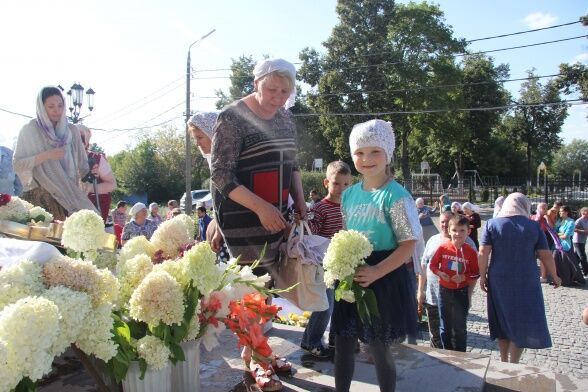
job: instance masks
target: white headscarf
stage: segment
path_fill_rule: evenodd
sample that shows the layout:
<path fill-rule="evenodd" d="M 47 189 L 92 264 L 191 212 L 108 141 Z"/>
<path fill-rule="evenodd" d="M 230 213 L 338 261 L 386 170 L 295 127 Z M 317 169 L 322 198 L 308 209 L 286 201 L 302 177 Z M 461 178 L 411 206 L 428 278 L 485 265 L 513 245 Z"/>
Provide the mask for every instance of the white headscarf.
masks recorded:
<path fill-rule="evenodd" d="M 420 207 L 418 206 L 420 205 L 424 206 L 424 199 L 422 198 L 417 198 L 415 201 L 416 207 L 418 208 L 422 208 Z"/>
<path fill-rule="evenodd" d="M 458 209 L 456 210 L 460 210 L 462 209 L 462 205 L 458 202 L 453 202 L 451 205 L 451 209 L 455 208 L 454 207 Z"/>
<path fill-rule="evenodd" d="M 461 206 L 463 210 L 464 209 L 468 209 L 475 213 L 479 212 L 480 208 L 480 207 L 472 203 L 468 202 L 466 202 Z"/>
<path fill-rule="evenodd" d="M 500 196 L 495 200 L 494 207 L 493 218 L 496 218 L 498 215 L 503 205 L 505 199 L 504 196 Z"/>
<path fill-rule="evenodd" d="M 527 216 L 527 218 L 530 214 L 530 203 L 527 197 L 521 193 L 517 192 L 511 194 L 505 199 L 502 207 L 500 211 L 497 216 L 498 217 Z"/>
<path fill-rule="evenodd" d="M 130 211 L 131 219 L 132 220 L 134 221 L 136 218 L 137 213 L 138 213 L 143 210 L 147 210 L 146 204 L 139 202 L 135 204 L 134 204 Z"/>
<path fill-rule="evenodd" d="M 155 208 L 159 208 L 159 207 L 158 203 L 152 202 L 149 206 L 149 211 L 152 212 Z"/>
<path fill-rule="evenodd" d="M 219 113 L 218 111 L 212 111 L 210 112 L 197 112 L 188 120 L 188 125 L 192 125 L 196 127 L 206 134 L 212 140 L 214 126 L 215 126 Z"/>
<path fill-rule="evenodd" d="M 213 111 L 209 112 L 198 112 L 193 115 L 188 122 L 188 126 L 192 125 L 198 128 L 203 132 L 212 140 L 213 132 L 219 113 L 218 111 Z M 209 153 L 207 154 L 203 154 L 203 156 L 207 161 L 210 169 L 211 165 L 211 154 Z"/>
<path fill-rule="evenodd" d="M 350 151 L 352 155 L 357 149 L 365 147 L 381 147 L 386 152 L 388 163 L 392 160 L 395 147 L 395 137 L 391 123 L 380 119 L 376 119 L 354 125 L 349 137 Z"/>
<path fill-rule="evenodd" d="M 293 64 L 283 59 L 277 59 L 267 59 L 259 61 L 256 65 L 253 71 L 254 77 L 254 81 L 257 81 L 274 72 L 279 72 L 287 75 L 290 80 L 292 86 L 292 90 L 289 97 L 284 106 L 285 110 L 294 106 L 296 94 L 296 70 Z"/>
<path fill-rule="evenodd" d="M 51 146 L 55 148 L 64 148 L 65 152 L 64 159 L 60 161 L 61 165 L 68 176 L 72 179 L 77 180 L 77 175 L 71 147 L 72 135 L 69 129 L 66 114 L 66 101 L 60 89 L 53 86 L 46 86 L 39 91 L 36 104 L 37 123 L 42 130 Z M 43 92 L 46 88 L 53 88 L 58 91 L 64 105 L 64 109 L 61 118 L 54 127 L 45 109 L 42 98 Z"/>

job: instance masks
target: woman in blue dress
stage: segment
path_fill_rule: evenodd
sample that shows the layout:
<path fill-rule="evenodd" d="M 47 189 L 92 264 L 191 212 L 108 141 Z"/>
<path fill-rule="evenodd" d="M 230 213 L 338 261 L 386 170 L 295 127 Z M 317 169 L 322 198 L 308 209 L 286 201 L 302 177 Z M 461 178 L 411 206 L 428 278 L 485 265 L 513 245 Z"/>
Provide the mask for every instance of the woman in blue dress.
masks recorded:
<path fill-rule="evenodd" d="M 497 339 L 502 362 L 518 363 L 524 348 L 538 349 L 551 347 L 551 340 L 546 320 L 543 296 L 540 283 L 536 259 L 539 258 L 551 276 L 556 288 L 561 284 L 561 279 L 557 276 L 554 259 L 548 248 L 546 239 L 538 223 L 529 219 L 530 209 L 530 201 L 521 193 L 513 193 L 507 197 L 497 217 L 488 222 L 483 232 L 481 243 L 479 262 L 481 289 L 487 293 L 488 318 L 491 338 Z"/>

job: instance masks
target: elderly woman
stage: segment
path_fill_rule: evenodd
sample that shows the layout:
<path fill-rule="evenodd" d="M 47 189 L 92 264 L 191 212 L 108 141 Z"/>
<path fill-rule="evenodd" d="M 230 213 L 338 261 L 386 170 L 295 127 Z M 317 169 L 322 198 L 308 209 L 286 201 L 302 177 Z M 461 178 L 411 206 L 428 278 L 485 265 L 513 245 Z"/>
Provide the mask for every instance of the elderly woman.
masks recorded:
<path fill-rule="evenodd" d="M 198 112 L 193 115 L 187 123 L 188 127 L 199 150 L 203 157 L 208 161 L 209 168 L 211 164 L 211 151 L 213 130 L 218 117 L 218 112 L 214 111 L 210 112 Z M 230 257 L 221 232 L 217 224 L 216 219 L 213 219 L 208 225 L 205 235 L 207 240 L 210 244 L 212 249 L 217 253 L 218 260 L 222 262 L 228 262 Z"/>
<path fill-rule="evenodd" d="M 288 195 L 292 195 L 296 211 L 304 219 L 306 215 L 306 207 L 300 174 L 296 159 L 297 150 L 295 124 L 287 109 L 294 104 L 296 68 L 290 63 L 281 59 L 268 59 L 258 63 L 254 70 L 254 82 L 255 92 L 226 107 L 219 115 L 212 140 L 211 175 L 214 207 L 217 221 L 231 256 L 241 256 L 241 263 L 251 263 L 260 258 L 260 266 L 255 273 L 273 272 L 273 266 L 279 256 L 279 249 L 286 228 Z M 266 390 L 280 387 L 280 381 L 273 375 L 254 373 L 259 386 Z M 272 366 L 276 372 L 290 367 L 288 363 L 283 366 L 274 360 Z M 243 357 L 247 365 L 252 355 L 244 350 Z"/>
<path fill-rule="evenodd" d="M 450 208 L 452 213 L 454 214 L 458 214 L 462 215 L 464 214 L 463 212 L 461 203 L 457 202 L 454 202 L 452 203 Z"/>
<path fill-rule="evenodd" d="M 122 240 L 122 245 L 132 238 L 139 236 L 144 236 L 149 240 L 157 228 L 157 227 L 153 222 L 147 219 L 148 214 L 147 207 L 142 203 L 138 202 L 130 209 L 131 220 L 124 226 L 121 238 Z"/>
<path fill-rule="evenodd" d="M 108 217 L 110 206 L 112 202 L 112 193 L 117 187 L 117 183 L 110 165 L 108 162 L 104 153 L 92 151 L 90 149 L 90 141 L 92 134 L 90 129 L 82 124 L 77 125 L 80 132 L 89 161 L 93 163 L 92 167 L 90 168 L 91 172 L 96 178 L 96 188 L 94 190 L 93 182 L 83 182 L 84 188 L 88 195 L 89 200 L 96 206 L 96 196 L 94 191 L 98 192 L 98 200 L 101 214 L 105 223 Z"/>
<path fill-rule="evenodd" d="M 67 215 L 82 209 L 96 210 L 80 186 L 80 181 L 89 171 L 87 156 L 81 139 L 79 130 L 72 124 L 68 124 L 65 112 L 64 98 L 60 89 L 53 87 L 45 87 L 38 94 L 36 106 L 36 117 L 23 127 L 19 133 L 13 159 L 14 168 L 23 185 L 23 199 L 44 208 L 58 220 L 64 220 Z"/>
<path fill-rule="evenodd" d="M 157 227 L 161 224 L 163 220 L 161 216 L 159 214 L 159 205 L 154 202 L 149 205 L 149 214 L 147 219 L 149 220 Z"/>
<path fill-rule="evenodd" d="M 524 348 L 538 349 L 551 347 L 551 340 L 547 324 L 543 297 L 536 260 L 538 257 L 551 276 L 556 288 L 562 283 L 557 274 L 554 259 L 548 248 L 545 237 L 538 223 L 529 219 L 530 211 L 530 202 L 522 193 L 512 193 L 505 200 L 498 217 L 489 221 L 483 232 L 479 257 L 480 283 L 482 290 L 488 293 L 488 316 L 491 339 L 498 339 L 501 361 L 518 363 Z"/>

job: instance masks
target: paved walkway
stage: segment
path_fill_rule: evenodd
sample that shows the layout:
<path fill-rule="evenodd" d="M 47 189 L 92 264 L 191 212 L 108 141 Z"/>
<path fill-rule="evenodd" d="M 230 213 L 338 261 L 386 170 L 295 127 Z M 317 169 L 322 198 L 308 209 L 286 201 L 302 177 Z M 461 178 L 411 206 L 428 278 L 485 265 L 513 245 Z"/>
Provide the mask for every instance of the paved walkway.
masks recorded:
<path fill-rule="evenodd" d="M 588 327 L 581 322 L 581 315 L 584 307 L 588 306 L 588 284 L 583 287 L 562 287 L 555 289 L 548 284 L 542 285 L 548 324 L 554 346 L 550 349 L 536 350 L 525 350 L 521 359 L 521 363 L 548 368 L 556 373 L 569 374 L 575 377 L 588 380 Z M 468 351 L 479 353 L 491 353 L 493 358 L 500 358 L 496 343 L 489 339 L 489 331 L 487 317 L 486 296 L 478 286 L 472 298 L 472 305 L 468 319 Z M 484 207 L 481 212 L 484 227 L 487 219 L 491 218 L 492 210 Z M 428 336 L 423 334 L 424 340 L 420 340 L 418 344 L 429 345 Z M 434 218 L 436 224 L 438 224 L 438 218 Z M 479 233 L 481 238 L 481 229 Z"/>

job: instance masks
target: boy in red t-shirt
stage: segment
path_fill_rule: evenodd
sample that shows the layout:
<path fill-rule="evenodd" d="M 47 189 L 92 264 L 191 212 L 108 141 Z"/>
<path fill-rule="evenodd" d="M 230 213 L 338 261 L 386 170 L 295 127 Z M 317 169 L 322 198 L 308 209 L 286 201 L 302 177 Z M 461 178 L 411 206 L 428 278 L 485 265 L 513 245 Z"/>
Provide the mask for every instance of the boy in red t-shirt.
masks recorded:
<path fill-rule="evenodd" d="M 468 286 L 476 284 L 479 274 L 477 254 L 465 241 L 469 234 L 469 220 L 463 216 L 454 216 L 449 222 L 449 234 L 451 239 L 440 246 L 430 262 L 430 270 L 440 277 L 439 309 L 441 322 L 440 331 L 443 348 L 446 349 L 465 352 L 467 344 L 467 317 L 469 306 Z"/>

